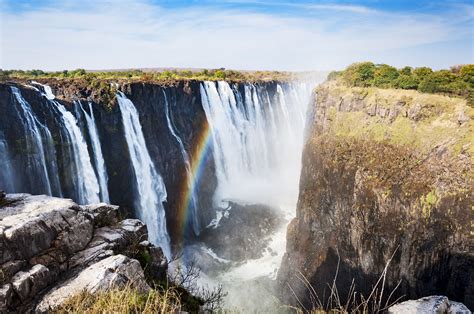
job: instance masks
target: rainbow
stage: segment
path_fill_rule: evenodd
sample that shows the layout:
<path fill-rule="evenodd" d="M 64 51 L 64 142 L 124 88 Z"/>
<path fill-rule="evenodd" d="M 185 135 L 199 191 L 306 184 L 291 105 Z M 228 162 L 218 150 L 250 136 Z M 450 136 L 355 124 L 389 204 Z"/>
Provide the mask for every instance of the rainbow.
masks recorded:
<path fill-rule="evenodd" d="M 180 239 L 184 239 L 186 226 L 190 224 L 191 215 L 190 211 L 192 196 L 196 189 L 203 172 L 204 166 L 204 161 L 211 144 L 211 129 L 206 119 L 205 118 L 200 133 L 194 142 L 193 149 L 190 156 L 191 175 L 187 175 L 187 179 L 185 179 L 181 188 L 180 202 L 178 206 L 178 219 L 180 234 Z"/>

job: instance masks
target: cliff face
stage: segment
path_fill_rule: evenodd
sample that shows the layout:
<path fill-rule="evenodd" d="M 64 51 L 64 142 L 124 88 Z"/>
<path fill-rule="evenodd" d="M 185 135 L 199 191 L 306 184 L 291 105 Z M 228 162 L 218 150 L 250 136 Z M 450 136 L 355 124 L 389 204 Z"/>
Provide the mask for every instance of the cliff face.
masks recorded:
<path fill-rule="evenodd" d="M 117 88 L 123 91 L 134 104 L 140 114 L 140 121 L 150 155 L 164 181 L 169 196 L 165 206 L 169 231 L 179 230 L 176 214 L 186 180 L 186 168 L 178 143 L 170 132 L 165 115 L 165 92 L 168 101 L 170 116 L 187 151 L 191 152 L 207 122 L 202 106 L 199 86 L 200 82 L 194 81 L 182 81 L 171 84 L 131 83 L 120 84 Z M 51 158 L 58 158 L 58 172 L 62 195 L 53 192 L 53 195 L 77 198 L 72 178 L 75 174 L 68 159 L 68 151 L 70 144 L 65 133 L 58 124 L 59 114 L 39 92 L 28 86 L 29 82 L 8 84 L 0 84 L 0 109 L 3 113 L 0 118 L 0 140 L 8 142 L 9 156 L 15 175 L 15 186 L 12 191 L 39 194 L 45 193 L 42 181 L 32 178 L 33 170 L 22 166 L 28 164 L 27 158 L 35 154 L 28 145 L 23 129 L 22 119 L 15 107 L 15 99 L 10 87 L 15 87 L 19 89 L 23 98 L 29 103 L 38 121 L 45 124 L 51 133 L 56 151 L 51 153 Z M 119 107 L 113 100 L 107 105 L 102 102 L 98 91 L 72 82 L 50 81 L 41 82 L 50 85 L 59 102 L 75 116 L 87 143 L 92 157 L 92 146 L 86 127 L 84 114 L 77 100 L 87 112 L 90 100 L 98 131 L 109 180 L 108 187 L 111 203 L 132 209 L 134 202 L 134 185 L 131 181 L 133 175 Z M 200 187 L 199 202 L 202 208 L 210 210 L 201 212 L 204 222 L 212 219 L 212 198 L 216 184 L 211 154 L 204 166 L 204 184 Z"/>
<path fill-rule="evenodd" d="M 321 299 L 329 295 L 328 288 L 338 271 L 336 283 L 341 299 L 347 298 L 352 280 L 355 284 L 355 290 L 368 295 L 390 259 L 385 282 L 385 297 L 400 283 L 391 300 L 403 295 L 410 298 L 433 294 L 444 294 L 455 300 L 464 302 L 471 310 L 474 306 L 474 256 L 472 250 L 472 207 L 473 195 L 472 148 L 474 110 L 466 105 L 463 100 L 408 91 L 349 88 L 326 82 L 318 89 L 311 134 L 304 148 L 297 216 L 288 227 L 287 248 L 278 277 L 283 298 L 286 302 L 298 304 L 297 299 L 307 304 L 311 303 L 309 290 L 304 282 L 303 276 L 308 280 Z"/>

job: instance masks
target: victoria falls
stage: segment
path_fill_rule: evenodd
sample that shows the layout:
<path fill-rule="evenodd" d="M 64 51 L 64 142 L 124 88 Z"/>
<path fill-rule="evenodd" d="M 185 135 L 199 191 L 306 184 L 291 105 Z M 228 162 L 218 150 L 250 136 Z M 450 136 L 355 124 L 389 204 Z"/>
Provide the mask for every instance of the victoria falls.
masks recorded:
<path fill-rule="evenodd" d="M 345 1 L 187 1 L 137 0 L 110 1 L 0 0 L 0 313 L 459 313 L 474 311 L 473 191 L 474 113 L 473 5 L 468 1 L 431 2 Z"/>

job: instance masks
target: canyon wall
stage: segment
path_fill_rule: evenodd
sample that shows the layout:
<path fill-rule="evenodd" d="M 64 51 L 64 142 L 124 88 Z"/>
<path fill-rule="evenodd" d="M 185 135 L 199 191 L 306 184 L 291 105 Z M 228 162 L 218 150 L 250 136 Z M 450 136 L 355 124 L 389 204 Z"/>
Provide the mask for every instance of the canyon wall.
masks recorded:
<path fill-rule="evenodd" d="M 392 301 L 401 296 L 412 298 L 441 293 L 474 309 L 474 257 L 472 244 L 473 168 L 473 125 L 474 109 L 467 106 L 464 100 L 438 95 L 421 94 L 415 91 L 387 90 L 368 88 L 350 88 L 328 81 L 318 88 L 310 134 L 304 149 L 297 214 L 288 227 L 286 252 L 278 275 L 281 297 L 287 303 L 310 308 L 316 293 L 323 303 L 330 296 L 329 286 L 335 281 L 343 305 L 354 281 L 356 291 L 368 296 L 387 265 L 385 278 L 379 282 L 379 287 L 384 284 L 385 292 L 382 298 L 384 302 L 393 290 Z"/>

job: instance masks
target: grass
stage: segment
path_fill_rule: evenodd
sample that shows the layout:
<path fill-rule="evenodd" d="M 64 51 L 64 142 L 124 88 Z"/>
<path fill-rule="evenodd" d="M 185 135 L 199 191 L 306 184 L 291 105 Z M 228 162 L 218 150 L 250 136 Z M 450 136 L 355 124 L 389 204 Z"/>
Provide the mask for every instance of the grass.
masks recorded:
<path fill-rule="evenodd" d="M 90 293 L 85 291 L 75 296 L 70 299 L 53 313 L 88 313 L 90 314 L 99 313 L 180 313 L 181 307 L 179 293 L 173 289 L 161 291 L 151 289 L 148 293 L 142 293 L 128 286 L 121 289 L 114 289 L 103 292 Z"/>
<path fill-rule="evenodd" d="M 355 285 L 353 280 L 347 296 L 341 296 L 338 290 L 336 283 L 339 272 L 340 259 L 339 255 L 333 282 L 327 284 L 329 291 L 329 295 L 326 299 L 321 299 L 313 286 L 302 272 L 296 273 L 296 278 L 302 283 L 305 288 L 311 304 L 309 307 L 304 305 L 299 299 L 290 285 L 289 286 L 300 307 L 288 307 L 299 314 L 308 313 L 313 314 L 336 313 L 383 313 L 387 311 L 389 307 L 399 302 L 403 297 L 393 299 L 394 294 L 400 285 L 401 281 L 392 289 L 388 296 L 383 296 L 386 289 L 386 277 L 391 262 L 398 248 L 397 248 L 386 263 L 384 269 L 368 295 L 356 292 Z M 345 298 L 345 302 L 340 301 Z"/>

